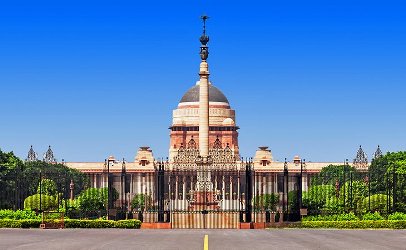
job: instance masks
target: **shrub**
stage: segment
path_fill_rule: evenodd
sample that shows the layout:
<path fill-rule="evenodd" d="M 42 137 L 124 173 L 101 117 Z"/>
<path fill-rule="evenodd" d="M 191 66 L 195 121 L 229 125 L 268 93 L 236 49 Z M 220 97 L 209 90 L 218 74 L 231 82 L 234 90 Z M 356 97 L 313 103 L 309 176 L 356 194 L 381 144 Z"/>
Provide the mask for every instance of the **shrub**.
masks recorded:
<path fill-rule="evenodd" d="M 352 213 L 346 213 L 335 215 L 321 215 L 304 217 L 303 220 L 304 221 L 358 221 L 359 219 L 355 214 L 351 212 Z"/>
<path fill-rule="evenodd" d="M 0 219 L 15 219 L 13 218 L 14 216 L 14 211 L 12 210 L 0 210 Z"/>
<path fill-rule="evenodd" d="M 67 219 L 63 222 L 65 222 L 65 228 L 111 228 L 134 229 L 139 229 L 141 226 L 141 221 L 137 220 L 124 220 L 120 221 L 102 220 L 75 220 Z M 42 223 L 40 219 L 13 220 L 11 219 L 0 219 L 0 228 L 39 228 L 41 223 Z M 59 220 L 47 220 L 50 221 L 59 222 Z"/>
<path fill-rule="evenodd" d="M 109 220 L 82 220 L 68 219 L 66 220 L 65 221 L 65 227 L 68 228 L 114 228 L 114 223 L 116 222 Z"/>
<path fill-rule="evenodd" d="M 67 208 L 72 209 L 79 209 L 80 207 L 79 201 L 77 199 L 73 200 L 68 199 L 67 201 L 66 199 L 66 202 Z M 64 209 L 65 205 L 65 200 L 62 200 L 62 206 Z"/>
<path fill-rule="evenodd" d="M 39 228 L 41 223 L 42 223 L 40 219 L 39 221 L 38 219 L 36 220 L 20 220 L 21 226 L 21 228 Z"/>
<path fill-rule="evenodd" d="M 131 229 L 137 229 L 141 227 L 141 221 L 137 220 L 121 220 L 116 222 L 116 228 Z"/>
<path fill-rule="evenodd" d="M 397 212 L 388 216 L 388 220 L 406 220 L 406 214 L 404 213 Z"/>
<path fill-rule="evenodd" d="M 335 189 L 333 185 L 318 185 L 310 187 L 310 188 L 308 192 L 303 192 L 303 206 L 308 208 L 309 213 L 312 214 L 319 213 L 323 207 L 331 198 L 335 196 Z"/>
<path fill-rule="evenodd" d="M 54 196 L 36 194 L 26 198 L 24 202 L 24 209 L 27 210 L 42 210 L 44 211 L 56 209 L 58 206 L 57 201 Z"/>
<path fill-rule="evenodd" d="M 383 194 L 374 194 L 363 199 L 362 204 L 362 211 L 364 212 L 368 211 L 373 212 L 377 211 L 381 213 L 387 213 L 387 195 Z M 393 202 L 393 200 L 391 196 L 389 199 L 390 204 L 394 203 Z"/>
<path fill-rule="evenodd" d="M 346 213 L 337 215 L 336 220 L 339 221 L 358 221 L 359 219 L 354 213 L 350 212 L 351 213 Z"/>
<path fill-rule="evenodd" d="M 141 227 L 141 222 L 138 220 L 124 220 L 120 221 L 104 220 L 80 220 L 69 219 L 65 220 L 65 227 L 68 228 L 114 228 L 133 229 L 137 229 Z"/>
<path fill-rule="evenodd" d="M 340 202 L 340 199 L 334 196 L 333 196 L 329 198 L 331 199 L 327 199 L 326 202 L 321 210 L 321 213 L 324 214 L 339 214 L 344 213 L 344 209 L 343 204 L 344 203 Z"/>
<path fill-rule="evenodd" d="M 376 213 L 367 213 L 363 215 L 362 219 L 365 220 L 369 220 L 373 221 L 380 220 L 384 220 L 384 219 L 379 212 L 374 212 Z"/>
<path fill-rule="evenodd" d="M 299 211 L 299 192 L 297 190 L 293 190 L 288 192 L 288 208 L 289 212 Z"/>
<path fill-rule="evenodd" d="M 404 220 L 398 221 L 381 220 L 377 221 L 306 221 L 302 222 L 300 227 L 305 228 L 326 228 L 349 229 L 362 229 L 373 228 L 378 229 L 376 228 L 387 229 L 406 229 L 406 221 Z"/>
<path fill-rule="evenodd" d="M 41 220 L 37 219 L 35 220 L 31 219 L 23 220 L 2 219 L 0 219 L 0 228 L 39 228 L 41 223 Z"/>
<path fill-rule="evenodd" d="M 0 219 L 12 219 L 16 220 L 31 219 L 40 219 L 40 215 L 39 217 L 34 211 L 30 210 L 19 210 L 15 211 L 11 210 L 0 210 Z"/>

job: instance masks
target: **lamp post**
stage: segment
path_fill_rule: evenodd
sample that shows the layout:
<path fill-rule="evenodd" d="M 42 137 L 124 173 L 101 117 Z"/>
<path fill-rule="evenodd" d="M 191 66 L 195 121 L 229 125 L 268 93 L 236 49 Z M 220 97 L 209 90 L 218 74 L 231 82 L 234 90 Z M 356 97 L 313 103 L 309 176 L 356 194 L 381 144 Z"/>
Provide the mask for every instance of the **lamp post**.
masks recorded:
<path fill-rule="evenodd" d="M 284 168 L 283 177 L 284 175 L 283 184 L 283 213 L 287 213 L 289 209 L 288 192 L 289 186 L 289 182 L 288 184 L 289 178 L 288 165 L 287 158 L 285 158 Z M 286 206 L 285 204 L 286 201 Z"/>
<path fill-rule="evenodd" d="M 111 193 L 110 178 L 110 166 L 112 167 L 114 164 L 114 159 L 113 157 L 109 157 L 107 161 L 107 186 L 108 190 L 107 195 L 107 207 L 106 205 L 107 211 L 107 221 L 109 218 L 109 214 L 111 204 L 112 206 L 111 201 L 112 197 Z"/>
<path fill-rule="evenodd" d="M 125 211 L 127 215 L 127 206 L 126 208 L 127 200 L 127 195 L 126 191 L 127 189 L 126 166 L 125 160 L 124 157 L 122 163 L 121 180 L 121 192 L 120 190 L 121 196 L 121 207 L 122 211 Z"/>
<path fill-rule="evenodd" d="M 75 187 L 74 182 L 72 178 L 69 186 L 70 190 L 70 200 L 73 201 L 74 199 L 74 185 Z"/>
<path fill-rule="evenodd" d="M 346 171 L 348 164 L 348 160 L 347 158 L 344 162 L 343 175 L 343 195 L 344 195 L 343 199 L 344 211 L 346 211 Z"/>
<path fill-rule="evenodd" d="M 302 161 L 301 159 L 300 165 L 301 163 L 300 167 L 300 171 L 299 186 L 299 210 L 302 209 L 303 201 L 302 197 L 303 187 L 303 167 L 305 163 L 305 159 L 303 159 Z"/>
<path fill-rule="evenodd" d="M 393 166 L 393 189 L 392 193 L 393 197 L 393 202 L 392 213 L 395 213 L 396 211 L 397 196 L 396 191 L 397 193 L 396 188 L 397 181 L 396 170 L 396 163 L 394 163 Z"/>

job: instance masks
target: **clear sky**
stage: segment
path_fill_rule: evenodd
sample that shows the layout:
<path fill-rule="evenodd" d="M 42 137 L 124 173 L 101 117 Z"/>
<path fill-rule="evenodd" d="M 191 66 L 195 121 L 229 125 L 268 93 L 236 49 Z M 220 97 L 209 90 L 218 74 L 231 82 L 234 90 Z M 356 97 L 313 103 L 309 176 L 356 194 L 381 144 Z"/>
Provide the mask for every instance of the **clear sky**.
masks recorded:
<path fill-rule="evenodd" d="M 406 150 L 406 1 L 361 1 L 355 0 L 323 1 L 113 1 L 3 1 L 0 5 L 0 148 L 4 151 L 14 151 L 18 156 L 25 158 L 31 144 L 41 156 L 51 144 L 56 157 L 68 161 L 103 161 L 109 154 L 132 161 L 139 146 L 149 145 L 157 157 L 166 157 L 168 153 L 171 116 L 182 96 L 198 80 L 199 55 L 200 15 L 206 13 L 211 17 L 208 22 L 211 81 L 225 93 L 237 113 L 237 122 L 240 127 L 240 148 L 242 156 L 252 156 L 258 146 L 269 145 L 276 160 L 291 159 L 297 154 L 310 161 L 341 161 L 354 158 L 360 144 L 370 157 L 379 143 L 383 151 Z"/>

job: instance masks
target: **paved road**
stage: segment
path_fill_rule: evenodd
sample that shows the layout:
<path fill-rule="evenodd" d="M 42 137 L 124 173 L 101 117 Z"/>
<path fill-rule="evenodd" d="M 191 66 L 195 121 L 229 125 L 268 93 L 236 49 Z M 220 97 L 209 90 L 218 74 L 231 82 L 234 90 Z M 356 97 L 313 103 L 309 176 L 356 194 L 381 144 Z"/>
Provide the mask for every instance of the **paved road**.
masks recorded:
<path fill-rule="evenodd" d="M 314 249 L 406 249 L 406 230 L 307 230 L 291 229 L 269 230 L 131 230 L 109 229 L 76 229 L 54 230 L 24 229 L 0 229 L 0 249 L 128 249 L 203 249 L 204 236 L 209 235 L 209 249 L 248 249 L 252 250 L 263 249 L 293 249 L 297 250 Z"/>

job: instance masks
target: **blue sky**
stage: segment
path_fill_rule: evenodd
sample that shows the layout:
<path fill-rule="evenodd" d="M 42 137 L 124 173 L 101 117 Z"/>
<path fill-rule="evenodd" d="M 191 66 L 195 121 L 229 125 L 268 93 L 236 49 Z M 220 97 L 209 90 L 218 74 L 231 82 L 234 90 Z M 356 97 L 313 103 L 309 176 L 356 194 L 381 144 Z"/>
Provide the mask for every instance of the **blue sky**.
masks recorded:
<path fill-rule="evenodd" d="M 186 90 L 198 80 L 200 20 L 199 16 L 205 12 L 211 17 L 208 23 L 211 81 L 224 92 L 237 112 L 237 122 L 240 127 L 240 147 L 242 156 L 252 156 L 258 146 L 269 145 L 276 160 L 291 159 L 297 154 L 310 161 L 341 161 L 354 158 L 360 144 L 370 156 L 379 144 L 383 151 L 397 151 L 406 149 L 406 3 L 401 1 L 209 1 L 3 1 L 0 5 L 0 149 L 14 152 L 24 159 L 31 144 L 42 155 L 51 144 L 57 158 L 69 161 L 103 161 L 109 154 L 132 161 L 139 146 L 149 145 L 153 150 L 156 157 L 166 157 L 168 152 L 171 113 Z"/>

